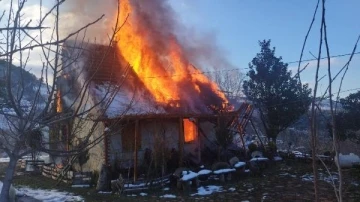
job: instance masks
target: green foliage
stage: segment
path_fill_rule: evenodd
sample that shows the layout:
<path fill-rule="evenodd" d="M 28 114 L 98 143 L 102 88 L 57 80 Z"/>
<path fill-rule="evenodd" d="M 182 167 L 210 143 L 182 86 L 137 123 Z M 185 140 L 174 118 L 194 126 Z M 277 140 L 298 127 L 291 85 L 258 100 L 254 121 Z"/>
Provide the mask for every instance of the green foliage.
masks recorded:
<path fill-rule="evenodd" d="M 310 96 L 311 91 L 307 84 L 302 85 L 297 78 L 292 77 L 291 71 L 288 71 L 288 64 L 282 62 L 282 57 L 275 57 L 275 48 L 270 49 L 270 40 L 264 40 L 259 42 L 261 50 L 249 64 L 249 71 L 247 75 L 250 79 L 244 82 L 244 92 L 247 97 L 261 112 L 261 118 L 268 137 L 275 140 L 278 134 L 296 121 L 302 115 L 307 111 L 311 101 Z"/>
<path fill-rule="evenodd" d="M 351 94 L 345 98 L 340 100 L 343 110 L 337 114 L 336 113 L 335 119 L 337 134 L 338 139 L 343 141 L 344 140 L 349 139 L 354 141 L 358 143 L 360 143 L 360 137 L 359 133 L 360 127 L 360 91 L 357 92 L 352 94 Z M 329 124 L 330 135 L 331 133 L 331 125 Z"/>
<path fill-rule="evenodd" d="M 258 150 L 258 146 L 254 143 L 252 143 L 248 145 L 249 151 L 251 153 L 257 150 Z"/>

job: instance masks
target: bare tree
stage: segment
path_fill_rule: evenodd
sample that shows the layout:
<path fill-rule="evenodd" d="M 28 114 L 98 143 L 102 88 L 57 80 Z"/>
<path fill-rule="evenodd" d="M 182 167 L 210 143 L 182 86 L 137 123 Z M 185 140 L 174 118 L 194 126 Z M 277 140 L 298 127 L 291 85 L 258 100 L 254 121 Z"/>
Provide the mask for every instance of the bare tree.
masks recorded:
<path fill-rule="evenodd" d="M 99 16 L 92 21 L 78 28 L 69 34 L 62 36 L 59 26 L 61 20 L 60 11 L 65 0 L 56 0 L 47 11 L 43 10 L 42 0 L 39 0 L 40 11 L 38 20 L 25 18 L 25 9 L 28 3 L 26 0 L 15 1 L 11 0 L 6 8 L 2 8 L 0 16 L 0 61 L 4 71 L 0 73 L 4 82 L 4 106 L 0 110 L 1 125 L 0 130 L 0 150 L 4 151 L 9 155 L 10 159 L 5 175 L 0 197 L 0 201 L 7 201 L 17 161 L 23 156 L 36 151 L 44 152 L 58 156 L 70 157 L 70 163 L 81 154 L 100 142 L 104 137 L 105 132 L 95 135 L 96 128 L 98 127 L 99 119 L 101 119 L 125 80 L 129 67 L 123 70 L 122 80 L 117 80 L 116 85 L 103 85 L 103 93 L 96 99 L 92 99 L 90 90 L 95 86 L 92 81 L 96 73 L 100 70 L 108 52 L 110 52 L 116 35 L 124 22 L 119 22 L 119 14 L 115 19 L 112 31 L 107 37 L 107 42 L 101 45 L 109 48 L 103 51 L 103 58 L 96 63 L 88 64 L 87 68 L 91 68 L 91 72 L 81 69 L 74 69 L 73 64 L 83 60 L 85 55 L 89 54 L 90 41 L 85 37 L 88 28 L 104 19 L 104 15 Z M 50 147 L 65 142 L 57 138 L 45 141 L 46 136 L 42 131 L 48 127 L 54 127 L 66 121 L 73 122 L 70 129 L 71 137 L 75 139 L 87 121 L 92 123 L 85 135 L 78 137 L 79 142 L 71 148 Z M 35 51 L 41 55 L 40 79 L 32 83 L 26 83 L 27 69 Z M 67 90 L 62 89 L 61 94 L 57 86 L 66 80 Z M 70 83 L 67 77 L 75 71 L 75 78 Z M 66 105 L 59 105 L 60 101 L 66 102 Z M 119 114 L 125 112 L 127 108 L 126 106 Z M 71 50 L 70 54 L 66 51 Z"/>
<path fill-rule="evenodd" d="M 221 71 L 216 71 L 212 73 L 209 75 L 219 86 L 222 91 L 226 94 L 228 98 L 234 101 L 239 101 L 244 95 L 242 91 L 242 85 L 245 78 L 245 75 L 237 69 L 232 69 L 234 70 L 225 71 L 227 70 Z"/>
<path fill-rule="evenodd" d="M 310 130 L 312 157 L 313 161 L 312 163 L 313 167 L 314 181 L 315 201 L 319 201 L 318 172 L 316 161 L 317 157 L 317 152 L 319 148 L 318 139 L 318 123 L 317 116 L 322 113 L 319 106 L 320 102 L 327 98 L 330 100 L 330 107 L 331 119 L 330 121 L 333 149 L 335 156 L 335 162 L 339 178 L 337 184 L 333 178 L 332 183 L 336 197 L 338 201 L 343 201 L 343 181 L 341 168 L 339 164 L 339 140 L 336 135 L 336 120 L 335 118 L 337 110 L 337 103 L 340 99 L 339 94 L 341 91 L 343 80 L 346 74 L 353 56 L 356 50 L 360 37 L 359 35 L 349 59 L 343 67 L 333 76 L 331 68 L 330 57 L 330 50 L 327 37 L 326 14 L 326 0 L 318 0 L 312 20 L 304 41 L 300 57 L 297 76 L 300 80 L 300 72 L 301 74 L 300 66 L 305 45 L 316 16 L 320 4 L 321 2 L 320 36 L 318 54 L 315 58 L 317 62 L 314 87 L 310 113 L 309 117 L 310 121 Z M 328 84 L 325 94 L 319 96 L 317 93 L 319 82 L 323 77 L 319 78 L 320 61 L 322 53 L 323 43 L 325 43 L 325 47 L 327 63 L 327 70 Z M 333 83 L 342 72 L 340 84 L 337 94 L 336 100 L 332 99 L 334 95 L 333 90 Z M 319 157 L 319 159 L 332 178 L 332 175 L 329 169 L 323 161 Z"/>

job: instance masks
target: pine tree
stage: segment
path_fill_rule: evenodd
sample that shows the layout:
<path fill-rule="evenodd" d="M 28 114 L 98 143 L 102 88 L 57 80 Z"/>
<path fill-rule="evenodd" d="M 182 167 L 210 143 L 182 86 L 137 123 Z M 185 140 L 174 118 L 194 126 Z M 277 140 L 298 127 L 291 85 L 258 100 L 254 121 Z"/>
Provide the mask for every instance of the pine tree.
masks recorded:
<path fill-rule="evenodd" d="M 250 78 L 245 81 L 243 86 L 245 95 L 254 105 L 260 112 L 263 125 L 266 133 L 269 138 L 276 140 L 278 134 L 292 124 L 302 115 L 307 112 L 310 102 L 310 96 L 311 90 L 306 83 L 304 86 L 297 78 L 292 77 L 291 73 L 288 69 L 288 64 L 282 62 L 282 57 L 275 57 L 275 48 L 270 49 L 270 40 L 259 41 L 259 43 L 261 50 L 249 64 L 249 71 L 246 75 Z"/>

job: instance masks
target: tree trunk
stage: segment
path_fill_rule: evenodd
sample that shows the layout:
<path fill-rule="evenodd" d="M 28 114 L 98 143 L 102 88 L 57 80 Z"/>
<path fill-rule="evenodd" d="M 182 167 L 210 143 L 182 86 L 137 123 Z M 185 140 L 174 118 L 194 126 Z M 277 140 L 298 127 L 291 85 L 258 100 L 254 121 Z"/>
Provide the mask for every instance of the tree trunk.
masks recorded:
<path fill-rule="evenodd" d="M 6 173 L 3 181 L 3 185 L 0 196 L 0 201 L 9 201 L 9 195 L 10 187 L 12 183 L 13 177 L 16 168 L 17 160 L 19 159 L 12 157 L 10 157 L 10 161 L 6 170 Z"/>

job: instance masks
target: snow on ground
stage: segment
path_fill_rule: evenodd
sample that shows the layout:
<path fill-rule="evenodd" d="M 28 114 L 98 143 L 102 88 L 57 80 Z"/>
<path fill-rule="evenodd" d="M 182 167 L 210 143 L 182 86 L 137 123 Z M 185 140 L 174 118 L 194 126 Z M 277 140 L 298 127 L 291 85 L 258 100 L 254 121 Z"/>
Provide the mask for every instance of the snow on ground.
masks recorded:
<path fill-rule="evenodd" d="M 232 192 L 236 190 L 236 188 L 232 187 L 231 186 L 228 190 Z"/>
<path fill-rule="evenodd" d="M 145 193 L 141 192 L 143 193 L 138 194 L 141 196 L 147 196 L 149 194 Z"/>
<path fill-rule="evenodd" d="M 207 175 L 211 173 L 213 171 L 206 169 L 202 169 L 204 170 L 201 170 L 196 174 L 201 175 Z"/>
<path fill-rule="evenodd" d="M 162 198 L 176 198 L 176 196 L 171 194 L 166 194 L 162 196 L 159 197 Z"/>
<path fill-rule="evenodd" d="M 84 201 L 83 197 L 73 195 L 72 193 L 58 191 L 56 190 L 50 190 L 34 189 L 26 187 L 19 187 L 21 188 L 17 188 L 17 196 L 28 196 L 41 201 L 46 202 L 57 202 L 72 201 L 76 202 L 77 201 Z"/>
<path fill-rule="evenodd" d="M 0 158 L 0 163 L 3 163 L 11 161 L 10 160 L 10 158 L 8 157 L 4 157 L 6 158 Z"/>
<path fill-rule="evenodd" d="M 186 181 L 191 180 L 197 177 L 198 175 L 198 174 L 191 171 L 183 171 L 183 175 L 181 179 L 182 181 Z"/>
<path fill-rule="evenodd" d="M 209 195 L 215 192 L 223 192 L 223 187 L 221 186 L 210 185 L 205 187 L 202 186 L 197 189 L 198 191 L 197 193 L 190 195 L 193 196 L 198 195 L 200 196 Z"/>
<path fill-rule="evenodd" d="M 259 158 L 253 158 L 249 160 L 251 161 L 267 161 L 270 159 L 263 157 L 257 157 Z"/>
<path fill-rule="evenodd" d="M 236 170 L 232 168 L 228 168 L 226 169 L 221 169 L 214 171 L 214 174 L 220 174 L 224 173 L 235 172 Z"/>
<path fill-rule="evenodd" d="M 235 168 L 239 168 L 244 166 L 247 164 L 244 162 L 237 162 L 234 166 Z"/>
<path fill-rule="evenodd" d="M 332 184 L 334 180 L 335 182 L 338 181 L 338 174 L 336 173 L 332 173 L 330 177 L 328 174 L 319 173 L 319 179 L 331 184 Z M 314 178 L 313 174 L 306 174 L 301 176 L 302 181 L 311 181 L 311 183 L 314 179 Z"/>

